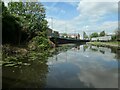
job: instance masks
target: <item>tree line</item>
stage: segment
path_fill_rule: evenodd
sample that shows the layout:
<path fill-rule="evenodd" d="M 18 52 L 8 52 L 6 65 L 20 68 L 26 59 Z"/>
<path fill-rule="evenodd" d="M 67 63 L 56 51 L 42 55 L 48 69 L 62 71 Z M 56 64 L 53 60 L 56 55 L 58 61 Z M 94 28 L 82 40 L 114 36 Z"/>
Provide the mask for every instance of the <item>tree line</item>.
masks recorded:
<path fill-rule="evenodd" d="M 9 2 L 7 8 L 4 4 L 4 2 L 1 2 L 2 10 L 2 43 L 5 44 L 9 44 L 18 45 L 25 44 L 32 40 L 32 39 L 34 40 L 38 40 L 39 43 L 45 43 L 42 41 L 46 41 L 47 37 L 47 35 L 46 31 L 48 27 L 47 24 L 47 20 L 45 19 L 46 15 L 45 13 L 45 9 L 41 3 L 35 2 Z"/>
<path fill-rule="evenodd" d="M 91 38 L 104 36 L 106 35 L 104 30 L 103 32 L 102 30 L 102 33 L 101 31 L 99 35 L 97 32 L 92 33 L 89 37 L 86 33 L 87 32 L 83 32 L 83 38 L 85 39 L 90 37 Z"/>
<path fill-rule="evenodd" d="M 95 32 L 92 33 L 92 35 L 91 33 L 89 37 L 86 33 L 87 32 L 83 32 L 83 38 L 85 39 L 89 38 L 93 38 L 105 36 L 108 35 L 104 32 L 106 31 L 103 31 L 99 33 Z M 120 30 L 118 29 L 119 30 L 115 30 L 115 34 L 112 35 L 112 40 L 116 40 L 120 39 Z"/>

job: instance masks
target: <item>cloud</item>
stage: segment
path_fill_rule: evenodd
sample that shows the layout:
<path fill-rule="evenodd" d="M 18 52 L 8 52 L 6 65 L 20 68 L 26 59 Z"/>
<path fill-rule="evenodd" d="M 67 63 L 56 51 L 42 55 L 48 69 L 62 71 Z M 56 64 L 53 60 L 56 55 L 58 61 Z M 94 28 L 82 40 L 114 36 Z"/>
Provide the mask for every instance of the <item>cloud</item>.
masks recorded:
<path fill-rule="evenodd" d="M 108 21 L 103 23 L 99 26 L 101 27 L 98 27 L 98 30 L 104 30 L 109 33 L 113 32 L 114 34 L 114 32 L 117 28 L 118 26 L 118 22 L 116 21 Z"/>
<path fill-rule="evenodd" d="M 75 7 L 76 6 L 78 5 L 78 2 L 66 2 L 66 3 L 71 5 Z"/>
<path fill-rule="evenodd" d="M 80 10 L 81 13 L 88 14 L 88 12 L 91 14 L 97 14 L 95 13 L 102 15 L 106 13 L 106 11 L 109 12 L 116 12 L 118 7 L 117 4 L 119 3 L 115 2 L 85 2 L 84 0 L 80 2 L 77 9 Z"/>
<path fill-rule="evenodd" d="M 94 32 L 102 32 L 100 31 L 104 30 L 108 33 L 113 33 L 114 31 L 118 26 L 118 21 L 111 21 L 112 17 L 106 20 L 104 20 L 105 18 L 111 15 L 114 17 L 118 15 L 118 2 L 111 2 L 107 0 L 104 1 L 108 1 L 107 2 L 94 0 L 94 1 L 92 0 L 92 2 L 87 0 L 81 0 L 78 2 L 65 2 L 75 7 L 79 13 L 80 14 L 76 17 L 69 19 L 71 20 L 66 20 L 58 18 L 67 13 L 64 9 L 59 8 L 61 7 L 56 7 L 56 4 L 60 2 L 55 2 L 49 5 L 47 5 L 45 6 L 47 13 L 48 26 L 49 25 L 51 29 L 52 27 L 52 22 L 50 18 L 51 17 L 53 17 L 53 29 L 60 32 L 61 33 L 66 33 L 64 32 L 71 33 L 78 33 L 82 34 L 84 30 L 87 34 L 90 34 Z M 8 4 L 6 3 L 10 0 L 5 1 L 6 6 Z M 55 12 L 58 12 L 56 15 Z M 73 13 L 68 12 L 71 14 Z M 20 1 L 18 0 L 17 0 L 15 1 Z M 112 0 L 114 1 L 116 0 Z"/>
<path fill-rule="evenodd" d="M 52 27 L 52 22 L 53 24 L 53 30 L 58 31 L 61 33 L 78 33 L 79 32 L 79 28 L 77 31 L 76 26 L 77 28 L 76 23 L 73 23 L 73 20 L 62 20 L 54 18 L 53 17 L 53 22 L 51 18 L 47 18 L 48 24 L 51 29 Z"/>
<path fill-rule="evenodd" d="M 58 30 L 56 31 L 64 32 L 66 31 L 68 33 L 83 33 L 83 31 L 85 31 L 89 34 L 93 33 L 94 32 L 100 32 L 104 30 L 108 33 L 113 33 L 114 31 L 118 26 L 118 21 L 111 21 L 112 17 L 107 20 L 103 20 L 106 18 L 110 15 L 113 15 L 113 17 L 117 16 L 118 12 L 117 9 L 118 11 L 118 3 L 116 2 L 86 2 L 86 0 L 81 0 L 78 4 L 76 9 L 79 11 L 79 16 L 76 17 L 68 21 L 69 20 L 61 20 L 55 19 L 54 29 Z M 65 30 L 65 27 L 67 27 L 67 30 Z"/>
<path fill-rule="evenodd" d="M 76 16 L 76 20 L 81 21 L 82 21 L 83 27 L 84 25 L 87 26 L 85 25 L 90 26 L 85 30 L 85 28 L 83 28 L 83 29 L 89 33 L 95 32 L 99 32 L 103 30 L 104 30 L 108 33 L 114 32 L 115 28 L 119 27 L 118 26 L 118 21 L 111 21 L 112 17 L 108 20 L 104 21 L 106 20 L 104 20 L 103 19 L 108 17 L 109 15 L 113 14 L 117 16 L 118 14 L 118 3 L 116 2 L 85 2 L 85 0 L 81 1 L 78 5 L 77 9 L 78 9 L 80 13 L 80 14 L 77 18 Z M 101 20 L 103 20 L 102 23 Z M 100 25 L 100 21 L 101 23 Z"/>
<path fill-rule="evenodd" d="M 112 14 L 117 14 L 118 10 L 117 12 L 118 8 L 118 3 L 116 2 L 85 2 L 85 0 L 81 1 L 78 5 L 77 9 L 80 13 L 80 14 L 77 18 L 80 20 L 84 20 L 82 19 L 86 20 L 91 23 L 96 22 L 102 19 L 105 15 Z"/>

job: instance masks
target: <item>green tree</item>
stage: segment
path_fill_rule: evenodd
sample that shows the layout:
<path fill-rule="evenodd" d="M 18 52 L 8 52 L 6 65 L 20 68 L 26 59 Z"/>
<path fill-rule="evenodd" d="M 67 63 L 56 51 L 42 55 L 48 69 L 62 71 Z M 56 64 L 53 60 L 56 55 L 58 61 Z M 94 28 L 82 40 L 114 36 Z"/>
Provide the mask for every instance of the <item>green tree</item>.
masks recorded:
<path fill-rule="evenodd" d="M 119 27 L 116 31 L 115 29 L 115 35 L 117 40 L 120 40 L 120 29 Z"/>
<path fill-rule="evenodd" d="M 112 35 L 112 39 L 113 41 L 117 40 L 117 36 L 116 35 Z"/>
<path fill-rule="evenodd" d="M 2 5 L 2 34 L 3 44 L 6 43 L 18 44 L 19 42 L 19 32 L 21 32 L 21 28 L 20 21 L 19 17 L 16 17 L 10 14 L 7 8 L 7 6 L 6 8 L 3 2 L 1 3 Z"/>
<path fill-rule="evenodd" d="M 65 36 L 67 38 L 68 37 L 67 33 L 63 33 L 62 35 L 63 39 Z"/>
<path fill-rule="evenodd" d="M 42 4 L 41 3 L 33 2 L 24 2 L 26 3 L 20 2 L 10 2 L 8 5 L 10 13 L 16 16 L 19 16 L 22 21 L 21 24 L 23 28 L 21 29 L 24 31 L 28 34 L 27 40 L 30 40 L 34 37 L 38 35 L 43 35 L 45 37 L 47 36 L 46 29 L 47 31 L 48 26 L 47 25 L 47 21 L 45 19 L 45 10 Z M 43 33 L 44 31 L 44 34 L 40 34 L 41 32 Z"/>
<path fill-rule="evenodd" d="M 97 32 L 95 32 L 91 34 L 90 37 L 90 38 L 97 37 L 99 36 Z"/>
<path fill-rule="evenodd" d="M 105 31 L 101 31 L 103 32 L 100 32 L 99 36 L 105 36 Z"/>
<path fill-rule="evenodd" d="M 59 37 L 59 32 L 55 31 L 54 32 L 54 37 Z"/>
<path fill-rule="evenodd" d="M 86 39 L 88 38 L 88 34 L 87 36 L 86 32 L 83 32 L 83 38 Z"/>

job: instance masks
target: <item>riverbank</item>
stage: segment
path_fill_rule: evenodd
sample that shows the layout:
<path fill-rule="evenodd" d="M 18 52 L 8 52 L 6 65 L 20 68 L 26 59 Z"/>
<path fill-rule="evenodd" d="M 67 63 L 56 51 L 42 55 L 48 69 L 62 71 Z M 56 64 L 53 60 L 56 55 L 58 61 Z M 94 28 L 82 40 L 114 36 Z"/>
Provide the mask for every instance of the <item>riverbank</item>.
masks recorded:
<path fill-rule="evenodd" d="M 89 44 L 97 46 L 101 46 L 114 47 L 120 47 L 120 42 L 89 42 L 86 44 Z"/>
<path fill-rule="evenodd" d="M 34 38 L 28 43 L 24 45 L 14 45 L 6 44 L 2 45 L 2 62 L 1 61 L 0 64 L 2 63 L 2 67 L 3 66 L 9 66 L 14 67 L 14 66 L 16 67 L 22 65 L 30 65 L 34 62 L 32 61 L 36 61 L 37 59 L 37 61 L 42 63 L 45 62 L 49 55 L 50 45 L 51 44 L 48 39 L 44 38 L 41 39 L 45 41 L 40 41 L 42 40 L 38 38 L 40 37 L 36 37 Z"/>

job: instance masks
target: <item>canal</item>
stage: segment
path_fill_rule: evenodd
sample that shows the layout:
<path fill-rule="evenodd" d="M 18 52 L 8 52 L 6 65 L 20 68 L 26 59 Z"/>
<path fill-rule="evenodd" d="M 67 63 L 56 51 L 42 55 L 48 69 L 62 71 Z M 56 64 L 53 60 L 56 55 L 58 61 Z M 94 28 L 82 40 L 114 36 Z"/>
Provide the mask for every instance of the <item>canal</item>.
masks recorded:
<path fill-rule="evenodd" d="M 56 48 L 52 55 L 48 57 L 48 58 L 45 62 L 41 63 L 37 62 L 39 61 L 35 61 L 30 65 L 26 66 L 10 67 L 3 67 L 2 71 L 3 73 L 2 79 L 3 84 L 3 88 L 41 88 L 39 87 L 48 88 L 118 88 L 118 62 L 120 59 L 120 50 L 119 50 L 116 48 L 110 48 L 104 47 L 92 46 L 87 44 L 81 45 L 71 45 L 73 44 L 65 46 L 64 45 Z"/>

